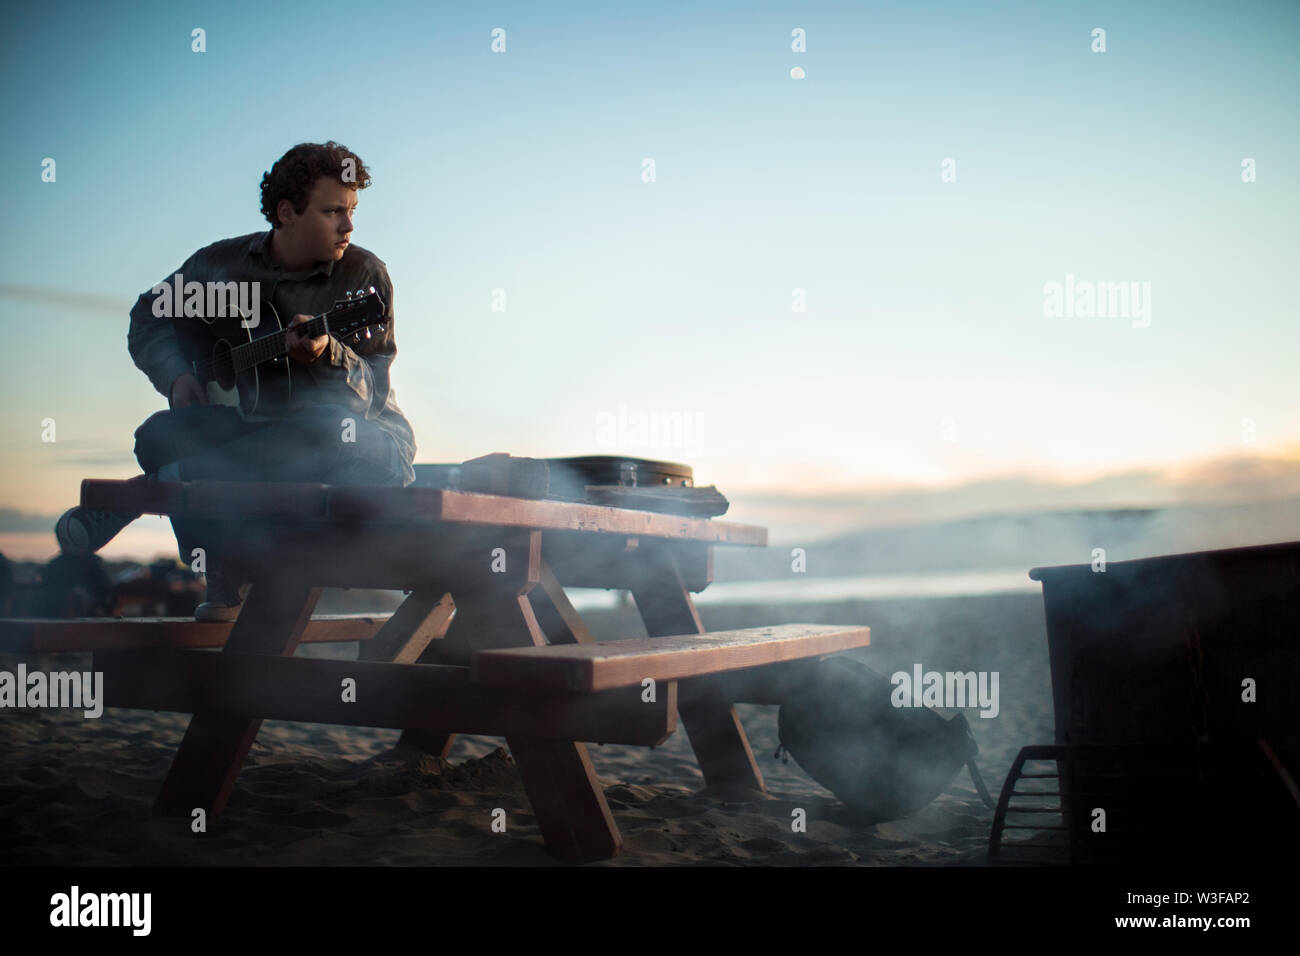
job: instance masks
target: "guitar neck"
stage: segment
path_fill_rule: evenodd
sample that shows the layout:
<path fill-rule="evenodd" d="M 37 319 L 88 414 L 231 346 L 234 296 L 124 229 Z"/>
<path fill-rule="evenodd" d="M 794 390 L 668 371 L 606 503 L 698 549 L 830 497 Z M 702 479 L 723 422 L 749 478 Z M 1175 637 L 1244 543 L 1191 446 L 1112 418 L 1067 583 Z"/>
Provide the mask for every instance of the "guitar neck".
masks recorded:
<path fill-rule="evenodd" d="M 241 372 L 286 355 L 288 351 L 284 333 L 270 334 L 235 347 L 230 351 L 235 370 Z M 316 338 L 329 332 L 327 314 L 321 314 L 308 321 L 292 327 L 295 332 L 304 338 Z"/>

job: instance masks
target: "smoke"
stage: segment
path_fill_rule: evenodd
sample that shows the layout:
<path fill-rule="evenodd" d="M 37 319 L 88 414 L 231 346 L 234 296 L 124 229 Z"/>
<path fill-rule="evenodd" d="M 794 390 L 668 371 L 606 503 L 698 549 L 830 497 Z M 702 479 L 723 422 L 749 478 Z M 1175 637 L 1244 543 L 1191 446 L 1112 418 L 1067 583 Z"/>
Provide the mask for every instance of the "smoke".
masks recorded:
<path fill-rule="evenodd" d="M 780 493 L 748 493 L 736 488 L 724 488 L 733 502 L 734 520 L 769 526 L 772 543 L 785 542 L 801 545 L 851 531 L 921 525 L 999 513 L 1084 511 L 1261 502 L 1300 496 L 1300 448 L 1292 444 L 1265 454 L 1225 455 L 1161 469 L 1134 469 L 1112 473 L 1084 482 L 1069 482 L 1026 475 L 1014 475 L 942 487 L 916 487 L 822 495 L 796 490 Z"/>
<path fill-rule="evenodd" d="M 1159 555 L 1300 540 L 1300 498 L 1236 505 L 1188 505 L 1163 508 L 999 514 L 961 520 L 868 530 L 795 545 L 806 550 L 806 577 L 846 577 L 1015 568 L 1091 562 L 1100 548 L 1106 561 L 1119 561 Z M 715 551 L 716 581 L 791 580 L 791 547 L 774 546 L 765 550 L 724 548 Z"/>

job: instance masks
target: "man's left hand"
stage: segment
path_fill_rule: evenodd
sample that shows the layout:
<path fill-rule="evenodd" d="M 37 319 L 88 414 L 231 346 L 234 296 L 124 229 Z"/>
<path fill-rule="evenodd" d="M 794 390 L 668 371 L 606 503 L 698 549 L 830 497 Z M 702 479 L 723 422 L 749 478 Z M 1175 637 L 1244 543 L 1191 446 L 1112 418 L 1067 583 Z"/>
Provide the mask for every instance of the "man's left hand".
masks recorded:
<path fill-rule="evenodd" d="M 312 316 L 304 314 L 297 314 L 293 318 L 286 333 L 286 346 L 289 356 L 294 360 L 302 364 L 309 364 L 317 360 L 327 349 L 329 342 L 329 336 L 324 334 L 316 338 L 308 338 L 301 336 L 292 329 L 296 326 L 311 320 Z"/>

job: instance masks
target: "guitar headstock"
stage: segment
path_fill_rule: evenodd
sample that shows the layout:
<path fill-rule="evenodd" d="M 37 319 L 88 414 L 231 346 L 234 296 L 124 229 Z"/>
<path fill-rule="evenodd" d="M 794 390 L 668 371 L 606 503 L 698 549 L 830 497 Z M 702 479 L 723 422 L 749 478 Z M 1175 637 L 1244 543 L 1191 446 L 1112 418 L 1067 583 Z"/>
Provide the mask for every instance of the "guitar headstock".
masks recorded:
<path fill-rule="evenodd" d="M 355 343 L 371 337 L 371 329 L 376 327 L 381 333 L 385 328 L 387 306 L 380 293 L 372 286 L 367 289 L 348 292 L 344 298 L 336 301 L 331 310 L 324 315 L 329 331 L 341 341 L 350 336 Z"/>

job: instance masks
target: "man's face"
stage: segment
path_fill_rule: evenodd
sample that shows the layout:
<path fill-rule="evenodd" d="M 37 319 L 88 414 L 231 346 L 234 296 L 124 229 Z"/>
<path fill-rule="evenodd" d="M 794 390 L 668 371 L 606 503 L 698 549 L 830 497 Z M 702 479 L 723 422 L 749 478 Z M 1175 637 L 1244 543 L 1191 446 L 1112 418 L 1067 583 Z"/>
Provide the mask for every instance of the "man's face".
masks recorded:
<path fill-rule="evenodd" d="M 281 203 L 281 220 L 284 233 L 300 260 L 315 262 L 341 259 L 346 250 L 353 227 L 352 217 L 357 206 L 357 190 L 328 176 L 316 179 L 306 207 L 301 214 L 296 214 L 287 201 Z"/>

